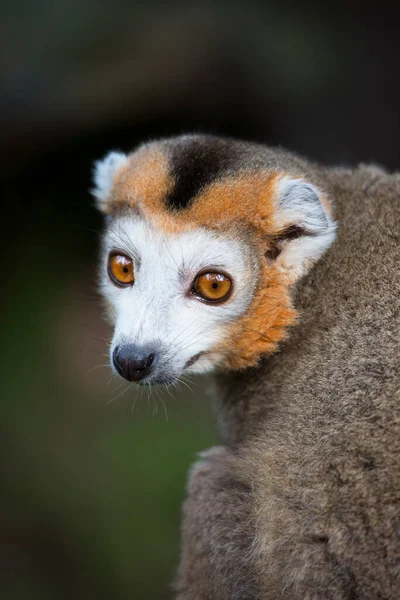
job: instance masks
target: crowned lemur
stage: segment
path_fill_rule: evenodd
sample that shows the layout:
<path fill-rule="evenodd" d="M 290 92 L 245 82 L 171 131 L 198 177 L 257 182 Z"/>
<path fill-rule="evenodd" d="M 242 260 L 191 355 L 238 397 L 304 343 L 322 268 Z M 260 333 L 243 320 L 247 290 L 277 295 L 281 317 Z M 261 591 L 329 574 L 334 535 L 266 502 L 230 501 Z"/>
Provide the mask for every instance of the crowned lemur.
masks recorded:
<path fill-rule="evenodd" d="M 101 264 L 101 287 L 116 326 L 110 353 L 112 366 L 121 377 L 143 384 L 174 383 L 183 373 L 215 371 L 219 389 L 218 411 L 223 445 L 204 452 L 191 471 L 183 514 L 181 563 L 175 585 L 178 600 L 400 600 L 400 269 L 400 174 L 390 175 L 380 168 L 362 165 L 354 169 L 321 167 L 282 150 L 211 136 L 189 135 L 144 144 L 129 156 L 115 151 L 96 164 L 94 194 L 99 208 L 108 215 Z"/>

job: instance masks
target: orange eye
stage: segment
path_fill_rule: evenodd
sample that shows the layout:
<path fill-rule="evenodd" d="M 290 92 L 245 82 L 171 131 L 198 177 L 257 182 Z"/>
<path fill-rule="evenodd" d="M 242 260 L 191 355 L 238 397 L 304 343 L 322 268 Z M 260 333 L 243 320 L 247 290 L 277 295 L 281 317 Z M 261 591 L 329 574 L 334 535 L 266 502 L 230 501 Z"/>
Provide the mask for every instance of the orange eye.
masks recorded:
<path fill-rule="evenodd" d="M 208 273 L 204 273 L 197 276 L 194 282 L 192 290 L 195 295 L 209 302 L 218 302 L 224 300 L 230 293 L 232 286 L 231 280 L 225 275 L 221 273 L 212 272 Z"/>
<path fill-rule="evenodd" d="M 133 263 L 131 259 L 127 256 L 123 254 L 119 253 L 113 253 L 109 255 L 108 266 L 108 273 L 112 281 L 116 284 L 122 287 L 132 285 L 134 282 L 134 272 Z"/>

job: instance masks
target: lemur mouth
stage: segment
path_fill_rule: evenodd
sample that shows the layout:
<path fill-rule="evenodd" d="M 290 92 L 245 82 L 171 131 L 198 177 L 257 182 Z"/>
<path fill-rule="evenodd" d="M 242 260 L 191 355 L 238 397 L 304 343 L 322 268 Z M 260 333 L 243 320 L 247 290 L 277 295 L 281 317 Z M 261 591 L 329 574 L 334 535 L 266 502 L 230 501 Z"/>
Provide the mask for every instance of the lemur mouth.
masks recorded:
<path fill-rule="evenodd" d="M 199 353 L 190 358 L 186 363 L 185 362 L 184 369 L 185 369 L 193 365 L 199 358 L 205 352 L 199 352 Z"/>

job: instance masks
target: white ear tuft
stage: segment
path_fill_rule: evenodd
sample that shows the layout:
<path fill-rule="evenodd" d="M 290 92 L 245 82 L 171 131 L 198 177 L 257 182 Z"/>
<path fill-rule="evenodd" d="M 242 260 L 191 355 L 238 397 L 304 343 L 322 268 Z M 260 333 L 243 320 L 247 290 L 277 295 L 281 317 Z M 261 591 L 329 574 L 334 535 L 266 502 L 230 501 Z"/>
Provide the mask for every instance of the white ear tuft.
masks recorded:
<path fill-rule="evenodd" d="M 279 231 L 276 242 L 275 253 L 277 264 L 288 273 L 291 281 L 295 281 L 307 271 L 311 266 L 329 247 L 335 239 L 336 224 L 333 218 L 323 207 L 323 195 L 317 187 L 301 178 L 297 179 L 285 177 L 278 182 L 275 223 Z"/>
<path fill-rule="evenodd" d="M 97 206 L 102 212 L 106 212 L 106 207 L 114 180 L 115 174 L 121 167 L 125 165 L 128 159 L 124 153 L 118 152 L 111 152 L 102 159 L 95 162 L 93 179 L 94 183 L 94 187 L 91 191 L 97 202 Z"/>

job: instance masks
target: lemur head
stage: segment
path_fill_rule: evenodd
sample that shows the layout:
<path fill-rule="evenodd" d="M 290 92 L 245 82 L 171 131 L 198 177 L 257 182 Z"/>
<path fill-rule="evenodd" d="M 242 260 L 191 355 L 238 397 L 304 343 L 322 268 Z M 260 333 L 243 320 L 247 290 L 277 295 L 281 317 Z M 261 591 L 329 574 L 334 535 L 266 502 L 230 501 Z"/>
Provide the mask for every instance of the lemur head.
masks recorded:
<path fill-rule="evenodd" d="M 129 155 L 113 151 L 95 165 L 93 193 L 99 209 L 108 216 L 104 239 L 101 266 L 101 288 L 115 324 L 115 329 L 110 351 L 112 364 L 118 373 L 129 380 L 144 383 L 173 383 L 183 372 L 205 372 L 216 368 L 239 369 L 256 364 L 261 356 L 273 352 L 297 317 L 290 299 L 293 285 L 333 242 L 336 230 L 329 202 L 324 193 L 307 174 L 307 164 L 293 155 L 248 143 L 208 136 L 188 135 L 145 144 Z"/>

